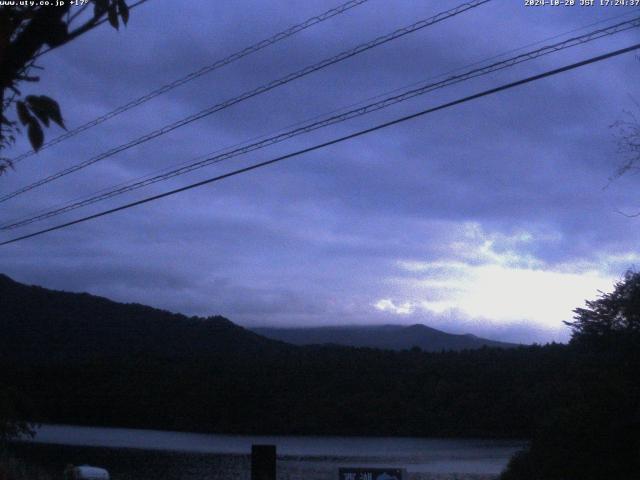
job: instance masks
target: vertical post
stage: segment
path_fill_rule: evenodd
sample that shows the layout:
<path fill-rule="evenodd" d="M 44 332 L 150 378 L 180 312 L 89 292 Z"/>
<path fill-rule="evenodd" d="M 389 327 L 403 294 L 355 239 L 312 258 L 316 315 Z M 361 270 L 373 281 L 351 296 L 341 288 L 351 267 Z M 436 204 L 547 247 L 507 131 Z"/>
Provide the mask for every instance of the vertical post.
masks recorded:
<path fill-rule="evenodd" d="M 252 445 L 251 458 L 251 480 L 276 480 L 276 445 Z"/>

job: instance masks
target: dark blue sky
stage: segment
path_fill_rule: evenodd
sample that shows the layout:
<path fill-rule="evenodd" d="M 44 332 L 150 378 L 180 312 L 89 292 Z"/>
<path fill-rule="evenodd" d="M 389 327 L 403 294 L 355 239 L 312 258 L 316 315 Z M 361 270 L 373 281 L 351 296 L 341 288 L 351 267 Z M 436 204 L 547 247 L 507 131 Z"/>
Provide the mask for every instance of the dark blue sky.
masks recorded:
<path fill-rule="evenodd" d="M 376 323 L 424 323 L 441 329 L 525 342 L 568 339 L 562 321 L 571 319 L 571 310 L 614 284 L 627 268 L 639 264 L 639 221 L 617 213 L 640 211 L 637 176 L 623 177 L 604 188 L 625 157 L 619 153 L 612 124 L 637 108 L 632 100 L 639 97 L 640 60 L 633 53 L 436 113 L 244 175 L 83 224 L 0 248 L 0 269 L 17 280 L 53 288 L 94 293 L 125 302 L 138 302 L 189 314 L 221 314 L 242 325 L 314 325 Z M 538 47 L 633 17 L 636 7 L 525 7 L 522 1 L 495 1 L 367 52 L 235 106 L 0 205 L 3 222 L 160 170 L 402 87 L 541 41 Z M 238 1 L 228 2 L 152 0 L 132 11 L 129 26 L 118 33 L 106 25 L 42 58 L 41 82 L 24 90 L 57 98 L 69 127 L 77 126 L 136 97 L 338 4 L 332 1 Z M 1 192 L 9 192 L 131 139 L 356 45 L 462 3 L 370 0 L 361 6 L 190 83 L 20 163 L 16 171 L 0 178 Z M 2 233 L 2 239 L 98 211 L 295 150 L 519 78 L 635 43 L 640 37 L 636 29 L 432 93 L 376 113 L 329 128 L 14 232 Z M 28 148 L 22 139 L 8 155 L 15 156 Z"/>

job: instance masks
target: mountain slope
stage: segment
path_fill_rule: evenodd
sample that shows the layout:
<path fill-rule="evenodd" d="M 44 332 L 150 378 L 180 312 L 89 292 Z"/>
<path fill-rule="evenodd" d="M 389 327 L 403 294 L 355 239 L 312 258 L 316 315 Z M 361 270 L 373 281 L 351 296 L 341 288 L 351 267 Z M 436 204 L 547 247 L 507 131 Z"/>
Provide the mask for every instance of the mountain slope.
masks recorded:
<path fill-rule="evenodd" d="M 490 340 L 470 335 L 461 335 L 451 334 L 420 324 L 409 326 L 392 325 L 372 326 L 347 326 L 304 328 L 253 328 L 254 332 L 269 338 L 297 345 L 326 344 L 332 344 L 357 347 L 366 347 L 397 350 L 410 349 L 416 346 L 425 351 L 435 352 L 443 350 L 458 350 L 483 348 L 483 346 L 509 348 L 517 346 L 513 344 Z"/>
<path fill-rule="evenodd" d="M 0 391 L 8 387 L 25 401 L 25 418 L 43 422 L 242 434 L 321 435 L 360 435 L 528 437 L 533 430 L 533 420 L 574 401 L 572 380 L 580 375 L 568 369 L 581 364 L 569 346 L 557 345 L 437 353 L 342 347 L 296 347 L 259 336 L 220 317 L 191 318 L 139 305 L 122 304 L 91 295 L 61 292 L 23 285 L 0 275 Z M 386 339 L 398 328 L 415 341 L 423 333 L 447 335 L 421 326 L 409 328 L 385 327 Z"/>
<path fill-rule="evenodd" d="M 93 356 L 117 357 L 122 356 L 153 355 L 171 358 L 213 354 L 221 354 L 264 352 L 285 348 L 284 344 L 262 337 L 235 324 L 221 316 L 205 318 L 185 316 L 137 304 L 123 304 L 85 293 L 71 293 L 24 285 L 0 274 L 0 355 L 12 358 L 58 360 L 87 358 Z"/>

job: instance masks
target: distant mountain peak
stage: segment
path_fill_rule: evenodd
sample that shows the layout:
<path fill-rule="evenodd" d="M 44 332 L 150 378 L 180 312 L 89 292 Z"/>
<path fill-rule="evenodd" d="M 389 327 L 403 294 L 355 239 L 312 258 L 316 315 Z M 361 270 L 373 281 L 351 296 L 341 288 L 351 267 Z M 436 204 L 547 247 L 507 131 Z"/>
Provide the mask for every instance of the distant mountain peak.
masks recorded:
<path fill-rule="evenodd" d="M 423 324 L 401 325 L 384 324 L 380 325 L 349 325 L 302 327 L 270 327 L 252 328 L 254 332 L 269 338 L 297 345 L 325 344 L 395 350 L 402 350 L 417 347 L 425 351 L 460 350 L 488 347 L 511 348 L 518 345 L 483 338 L 470 334 L 451 334 Z"/>

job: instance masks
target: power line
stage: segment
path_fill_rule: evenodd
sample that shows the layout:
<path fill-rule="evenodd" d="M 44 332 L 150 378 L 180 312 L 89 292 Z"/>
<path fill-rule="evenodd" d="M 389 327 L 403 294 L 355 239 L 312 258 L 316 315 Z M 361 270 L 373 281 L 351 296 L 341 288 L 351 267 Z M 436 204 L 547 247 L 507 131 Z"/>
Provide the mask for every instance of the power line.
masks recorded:
<path fill-rule="evenodd" d="M 635 14 L 635 11 L 628 11 L 624 13 L 615 15 L 542 39 L 500 53 L 447 71 L 420 81 L 405 85 L 361 100 L 353 103 L 286 126 L 277 130 L 279 132 L 284 132 L 291 128 L 303 125 L 308 122 L 352 108 L 370 101 L 420 85 L 429 80 L 435 80 L 477 65 L 481 65 L 491 61 L 526 49 L 579 31 L 585 30 L 590 27 Z M 68 201 L 59 203 L 52 208 L 57 210 L 105 192 L 136 183 L 141 180 L 145 180 L 178 167 L 186 166 L 215 154 L 244 145 L 258 140 L 268 138 L 277 132 L 271 132 L 266 134 L 261 134 L 202 155 L 178 165 L 169 166 L 111 186 L 103 188 L 89 195 L 82 195 Z M 32 217 L 44 213 L 48 213 L 52 207 L 48 207 L 35 212 Z M 0 225 L 0 229 L 10 226 L 16 220 L 12 220 Z"/>
<path fill-rule="evenodd" d="M 57 144 L 146 102 L 173 89 L 224 66 L 294 35 L 308 28 L 347 11 L 368 1 L 369 0 L 352 0 L 306 20 L 257 43 L 236 52 L 199 69 L 181 78 L 160 87 L 147 94 L 133 100 L 105 114 L 79 126 L 43 144 L 39 151 Z M 15 164 L 37 153 L 35 150 L 30 150 L 11 160 Z M 131 6 L 132 8 L 148 0 L 143 0 Z M 46 50 L 41 54 L 45 53 L 50 50 Z M 107 19 L 103 19 L 102 23 Z"/>
<path fill-rule="evenodd" d="M 271 137 L 259 142 L 210 158 L 206 158 L 168 172 L 154 176 L 146 175 L 143 181 L 125 183 L 121 186 L 112 187 L 112 190 L 104 189 L 94 196 L 80 201 L 67 203 L 62 207 L 36 214 L 26 219 L 4 224 L 0 228 L 4 230 L 15 228 L 48 218 L 122 194 L 179 175 L 276 143 L 283 141 L 297 135 L 374 111 L 428 92 L 454 84 L 475 77 L 486 74 L 577 45 L 633 28 L 640 25 L 640 18 L 632 20 L 602 29 L 527 53 L 519 56 L 459 75 L 450 78 L 442 82 L 421 87 L 387 99 L 303 127 Z"/>
<path fill-rule="evenodd" d="M 0 244 L 2 246 L 40 235 L 104 216 L 179 193 L 273 164 L 361 136 L 385 128 L 435 112 L 526 84 L 617 56 L 640 49 L 640 42 L 631 46 L 617 50 L 535 75 L 516 81 L 512 82 L 434 107 L 409 115 L 398 118 L 366 129 L 269 160 L 258 163 L 201 181 L 104 211 L 52 227 L 5 241 Z"/>
<path fill-rule="evenodd" d="M 497 71 L 556 52 L 634 28 L 640 27 L 640 17 L 623 22 L 532 51 L 483 67 L 450 77 L 442 81 L 421 86 L 367 105 L 269 137 L 260 141 L 217 155 L 194 162 L 154 176 L 146 176 L 141 180 L 114 187 L 110 190 L 104 189 L 88 198 L 66 204 L 64 206 L 33 215 L 27 218 L 0 225 L 0 230 L 7 230 L 16 228 L 49 218 L 156 183 L 217 163 L 284 141 L 296 136 L 373 112 L 427 93 L 442 88 Z"/>
<path fill-rule="evenodd" d="M 213 106 L 166 126 L 151 132 L 143 136 L 102 153 L 85 161 L 60 171 L 10 193 L 0 197 L 0 202 L 6 201 L 16 196 L 80 170 L 116 154 L 153 139 L 243 101 L 268 91 L 319 70 L 401 37 L 437 23 L 487 3 L 492 0 L 473 0 L 441 13 L 385 35 L 346 51 L 273 81 L 233 98 Z"/>

